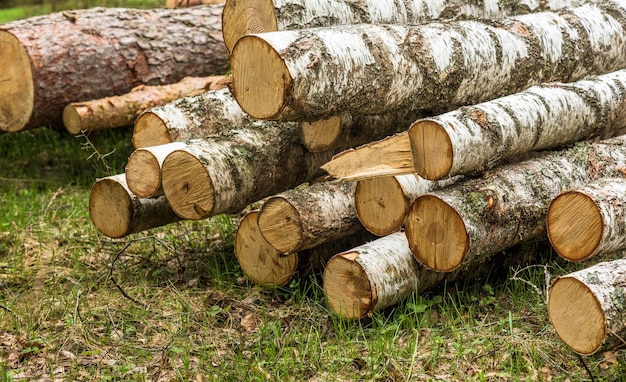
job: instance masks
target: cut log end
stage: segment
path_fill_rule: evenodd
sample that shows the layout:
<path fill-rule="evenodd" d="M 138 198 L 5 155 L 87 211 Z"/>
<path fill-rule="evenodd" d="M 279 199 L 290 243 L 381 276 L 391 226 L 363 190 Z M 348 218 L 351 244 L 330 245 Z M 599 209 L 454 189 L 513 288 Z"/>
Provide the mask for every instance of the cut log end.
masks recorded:
<path fill-rule="evenodd" d="M 83 129 L 82 124 L 82 120 L 80 114 L 74 105 L 69 104 L 64 108 L 62 117 L 64 126 L 65 126 L 67 131 L 71 134 L 79 134 Z"/>
<path fill-rule="evenodd" d="M 334 116 L 327 119 L 320 120 L 313 122 L 302 122 L 300 125 L 303 145 L 311 152 L 320 152 L 328 150 L 334 145 L 339 138 L 342 130 L 342 120 L 340 116 Z"/>
<path fill-rule="evenodd" d="M 282 253 L 287 253 L 294 252 L 302 242 L 303 232 L 298 210 L 285 199 L 280 197 L 274 197 L 267 200 L 263 205 L 259 214 L 258 224 L 261 233 L 267 242 L 277 250 Z"/>
<path fill-rule="evenodd" d="M 229 52 L 232 52 L 234 46 L 241 37 L 246 35 L 274 31 L 278 31 L 278 24 L 273 2 L 272 0 L 240 0 L 236 1 L 230 0 L 226 2 L 223 10 L 222 23 L 224 42 Z"/>
<path fill-rule="evenodd" d="M 139 197 L 144 198 L 152 197 L 158 193 L 161 188 L 161 170 L 158 159 L 149 151 L 139 149 L 133 152 L 128 159 L 125 171 L 127 183 L 130 190 Z"/>
<path fill-rule="evenodd" d="M 359 253 L 347 252 L 348 253 L 339 254 L 331 258 L 326 266 L 323 276 L 323 285 L 324 291 L 329 308 L 337 314 L 343 317 L 351 319 L 355 319 L 363 317 L 370 312 L 375 304 L 373 293 L 367 275 L 363 269 L 354 259 Z"/>
<path fill-rule="evenodd" d="M 415 169 L 418 174 L 424 178 L 430 180 L 442 179 L 448 177 L 450 173 L 453 161 L 453 153 L 452 142 L 445 129 L 434 121 L 424 120 L 415 122 L 409 129 L 409 136 Z"/>
<path fill-rule="evenodd" d="M 284 106 L 288 91 L 291 87 L 292 79 L 286 64 L 272 46 L 259 37 L 251 35 L 242 37 L 236 44 L 231 55 L 231 62 L 233 81 L 233 93 L 237 101 L 243 110 L 251 116 L 258 119 L 273 119 L 280 113 Z"/>
<path fill-rule="evenodd" d="M 586 260 L 595 254 L 603 235 L 603 221 L 602 216 L 596 205 L 590 197 L 581 192 L 571 190 L 563 193 L 552 201 L 548 209 L 546 221 L 546 226 L 549 240 L 556 251 L 562 258 L 575 262 Z"/>
<path fill-rule="evenodd" d="M 409 209 L 409 201 L 405 195 L 400 185 L 395 177 L 381 177 L 362 180 L 357 183 L 355 194 L 355 204 L 358 217 L 365 228 L 372 233 L 378 236 L 385 236 L 397 231 L 402 228 L 406 216 Z"/>
<path fill-rule="evenodd" d="M 450 272 L 459 268 L 466 256 L 469 249 L 470 240 L 464 222 L 455 209 L 444 201 L 432 195 L 425 195 L 416 199 L 409 212 L 406 222 L 406 234 L 411 251 L 416 259 L 427 268 L 439 272 Z"/>
<path fill-rule="evenodd" d="M 34 89 L 33 78 L 29 56 L 25 48 L 13 34 L 4 31 L 0 31 L 0 67 L 3 71 L 0 75 L 0 124 L 0 131 L 9 132 L 16 132 L 24 129 L 24 128 L 29 121 L 34 107 Z"/>
<path fill-rule="evenodd" d="M 97 181 L 90 190 L 89 199 L 89 211 L 92 221 L 97 229 L 106 236 L 113 238 L 121 238 L 131 233 L 131 227 L 133 219 L 133 211 L 132 200 L 128 193 L 120 183 L 110 179 L 105 178 Z"/>
<path fill-rule="evenodd" d="M 171 138 L 168 131 L 166 123 L 154 113 L 148 111 L 141 114 L 135 121 L 132 139 L 133 146 L 137 149 L 145 147 L 161 145 L 171 143 Z"/>
<path fill-rule="evenodd" d="M 184 151 L 174 151 L 166 157 L 162 165 L 162 171 L 161 173 L 163 190 L 174 212 L 183 218 L 193 220 L 203 219 L 212 216 L 212 212 L 214 204 L 214 190 L 213 183 L 205 167 L 195 156 Z"/>
<path fill-rule="evenodd" d="M 258 285 L 279 286 L 287 284 L 293 277 L 296 271 L 298 263 L 298 255 L 294 254 L 282 255 L 264 239 L 260 232 L 257 221 L 258 217 L 258 211 L 249 212 L 241 221 L 236 234 L 235 243 L 235 254 L 237 259 L 244 274 L 254 283 Z"/>
<path fill-rule="evenodd" d="M 576 278 L 564 276 L 554 282 L 550 290 L 548 309 L 549 318 L 559 337 L 574 351 L 583 355 L 590 355 L 597 351 L 601 346 L 606 336 L 606 320 L 599 301 L 587 286 Z"/>

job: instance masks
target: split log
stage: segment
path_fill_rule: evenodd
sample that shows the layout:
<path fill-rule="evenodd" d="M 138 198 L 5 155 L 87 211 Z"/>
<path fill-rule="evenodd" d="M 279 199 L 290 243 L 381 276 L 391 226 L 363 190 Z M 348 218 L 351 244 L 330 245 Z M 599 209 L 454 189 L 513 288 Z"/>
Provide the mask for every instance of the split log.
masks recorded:
<path fill-rule="evenodd" d="M 176 84 L 151 86 L 140 85 L 123 95 L 82 102 L 71 103 L 63 109 L 63 122 L 69 133 L 76 134 L 85 131 L 94 131 L 132 125 L 138 116 L 147 109 L 168 103 L 185 96 L 191 96 L 203 93 L 210 89 L 216 90 L 225 87 L 219 83 L 225 78 L 222 76 L 211 76 L 207 77 L 187 77 Z"/>
<path fill-rule="evenodd" d="M 412 204 L 417 197 L 429 191 L 444 187 L 456 181 L 458 177 L 440 181 L 428 181 L 414 174 L 373 178 L 358 181 L 355 191 L 354 200 L 356 212 L 360 221 L 367 230 L 378 236 L 386 236 L 401 229 L 404 225 L 405 219 Z"/>
<path fill-rule="evenodd" d="M 473 106 L 466 107 L 434 117 L 419 120 L 408 129 L 416 172 L 427 179 L 439 179 L 460 174 L 467 174 L 492 168 L 506 159 L 529 151 L 551 149 L 601 135 L 607 137 L 615 134 L 626 126 L 626 71 L 619 71 L 572 83 L 552 83 L 531 88 L 519 93 Z"/>
<path fill-rule="evenodd" d="M 566 191 L 558 195 L 550 204 L 547 211 L 546 225 L 548 237 L 557 254 L 567 260 L 576 262 L 586 260 L 596 255 L 609 253 L 626 248 L 626 208 L 626 179 L 620 178 L 602 178 L 575 189 Z"/>
<path fill-rule="evenodd" d="M 205 76 L 224 72 L 229 68 L 228 55 L 222 40 L 221 27 L 221 5 L 174 10 L 162 9 L 142 10 L 138 9 L 98 8 L 60 12 L 13 22 L 0 26 L 0 44 L 2 48 L 0 63 L 4 73 L 0 79 L 0 131 L 14 132 L 40 126 L 62 126 L 62 111 L 66 104 L 128 93 L 132 88 L 142 84 L 152 85 L 174 83 L 187 76 Z"/>
<path fill-rule="evenodd" d="M 223 22 L 224 40 L 230 52 L 240 37 L 248 34 L 336 25 L 357 24 L 419 24 L 439 19 L 466 18 L 481 18 L 488 19 L 502 17 L 509 15 L 559 9 L 574 4 L 579 5 L 581 1 L 545 1 L 496 1 L 490 0 L 473 3 L 459 0 L 438 1 L 416 0 L 391 1 L 387 0 L 360 2 L 345 0 L 227 0 L 224 9 Z"/>
<path fill-rule="evenodd" d="M 604 347 L 609 348 L 615 345 L 623 346 L 626 335 L 626 311 L 624 302 L 626 298 L 626 258 L 612 261 L 600 263 L 585 269 L 557 278 L 551 285 L 548 302 L 548 312 L 550 320 L 561 340 L 574 351 L 582 355 L 591 355 Z"/>
<path fill-rule="evenodd" d="M 545 221 L 549 203 L 564 189 L 579 187 L 600 177 L 624 177 L 620 170 L 626 166 L 626 135 L 596 143 L 584 142 L 564 151 L 549 153 L 544 156 L 519 163 L 499 167 L 479 178 L 462 182 L 418 197 L 412 206 L 406 220 L 406 234 L 412 251 L 417 260 L 429 269 L 444 272 L 452 271 L 462 266 L 470 267 L 478 263 L 486 262 L 492 255 L 519 243 L 545 237 Z"/>
<path fill-rule="evenodd" d="M 170 153 L 185 146 L 184 142 L 173 142 L 169 144 L 141 148 L 134 151 L 128 158 L 125 170 L 127 184 L 132 193 L 141 198 L 148 198 L 161 195 L 163 194 L 161 175 L 161 170 L 163 162 Z"/>
<path fill-rule="evenodd" d="M 357 217 L 355 208 L 354 195 L 356 184 L 352 182 L 323 182 L 300 188 L 292 189 L 271 197 L 264 201 L 258 216 L 258 227 L 265 240 L 282 254 L 298 252 L 307 249 L 312 248 L 324 243 L 342 238 L 363 229 Z"/>
<path fill-rule="evenodd" d="M 173 223 L 181 220 L 172 210 L 164 196 L 156 198 L 139 198 L 128 189 L 124 173 L 97 180 L 89 192 L 89 211 L 92 221 L 97 229 L 106 236 L 113 238 L 120 238 L 135 233 Z"/>
<path fill-rule="evenodd" d="M 615 1 L 598 4 L 587 4 L 558 13 L 547 12 L 501 19 L 488 22 L 464 21 L 407 26 L 366 24 L 274 32 L 250 35 L 240 38 L 231 54 L 234 95 L 245 112 L 256 118 L 294 121 L 317 120 L 344 113 L 359 114 L 378 114 L 401 109 L 421 109 L 472 104 L 520 91 L 532 85 L 559 80 L 575 81 L 589 74 L 607 73 L 622 68 L 626 63 L 626 6 Z"/>

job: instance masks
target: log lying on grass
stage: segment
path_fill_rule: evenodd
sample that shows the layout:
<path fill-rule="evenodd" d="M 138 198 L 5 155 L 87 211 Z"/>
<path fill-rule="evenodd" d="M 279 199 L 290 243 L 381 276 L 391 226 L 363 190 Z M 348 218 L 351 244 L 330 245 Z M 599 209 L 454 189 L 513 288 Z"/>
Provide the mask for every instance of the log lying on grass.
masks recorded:
<path fill-rule="evenodd" d="M 417 260 L 430 269 L 443 272 L 453 271 L 463 265 L 469 267 L 488 260 L 491 255 L 525 241 L 541 238 L 545 235 L 545 219 L 549 203 L 564 189 L 578 187 L 598 178 L 610 176 L 619 177 L 625 176 L 619 169 L 626 167 L 626 135 L 596 143 L 584 142 L 564 151 L 549 153 L 544 156 L 518 163 L 499 167 L 479 178 L 458 183 L 441 190 L 432 192 L 417 198 L 407 216 L 406 233 L 412 251 Z"/>
<path fill-rule="evenodd" d="M 138 232 L 173 223 L 180 220 L 170 207 L 164 195 L 157 198 L 139 198 L 128 189 L 124 173 L 97 180 L 90 191 L 89 198 L 89 211 L 92 221 L 97 229 L 103 234 L 112 238 L 120 238 Z"/>
<path fill-rule="evenodd" d="M 135 150 L 128 158 L 125 170 L 126 177 L 126 181 L 131 192 L 141 198 L 149 198 L 163 194 L 161 175 L 161 170 L 163 162 L 167 156 L 174 151 L 185 147 L 184 142 L 171 142 L 173 143 L 163 145 L 146 147 Z"/>
<path fill-rule="evenodd" d="M 201 5 L 214 4 L 219 4 L 224 3 L 224 0 L 166 0 L 166 8 L 173 8 L 192 7 Z"/>
<path fill-rule="evenodd" d="M 244 111 L 257 118 L 295 121 L 316 120 L 346 113 L 359 114 L 378 114 L 401 109 L 419 109 L 475 103 L 516 92 L 538 83 L 559 80 L 577 80 L 588 74 L 605 73 L 619 69 L 626 64 L 626 5 L 620 2 L 607 2 L 600 5 L 587 4 L 558 13 L 548 12 L 502 19 L 485 23 L 470 21 L 425 24 L 420 26 L 373 25 L 367 24 L 275 32 L 243 36 L 236 44 L 231 55 L 234 94 Z"/>
<path fill-rule="evenodd" d="M 174 84 L 152 86 L 140 85 L 124 95 L 107 97 L 100 99 L 82 102 L 71 103 L 63 109 L 63 122 L 69 133 L 76 134 L 85 131 L 94 131 L 132 125 L 140 114 L 147 109 L 168 103 L 185 96 L 191 96 L 203 93 L 210 89 L 216 90 L 224 86 L 219 84 L 225 76 L 211 76 L 207 77 L 187 77 Z"/>
<path fill-rule="evenodd" d="M 128 93 L 132 88 L 142 84 L 152 85 L 174 83 L 187 76 L 204 76 L 225 72 L 229 66 L 228 55 L 222 40 L 220 18 L 222 5 L 182 9 L 154 9 L 150 10 L 105 8 L 65 11 L 0 25 L 0 66 L 4 69 L 0 80 L 0 131 L 14 132 L 44 125 L 62 126 L 62 112 L 66 104 Z"/>
<path fill-rule="evenodd" d="M 582 355 L 591 355 L 604 347 L 608 348 L 614 345 L 623 346 L 626 335 L 626 307 L 624 303 L 626 294 L 626 258 L 613 261 L 600 263 L 585 269 L 557 278 L 551 285 L 548 302 L 548 312 L 551 322 L 560 338 L 573 350 Z"/>
<path fill-rule="evenodd" d="M 558 195 L 550 204 L 547 211 L 546 225 L 548 237 L 553 247 L 560 256 L 567 260 L 576 262 L 586 260 L 596 255 L 609 253 L 626 248 L 626 178 L 602 178 L 575 189 L 566 191 Z"/>

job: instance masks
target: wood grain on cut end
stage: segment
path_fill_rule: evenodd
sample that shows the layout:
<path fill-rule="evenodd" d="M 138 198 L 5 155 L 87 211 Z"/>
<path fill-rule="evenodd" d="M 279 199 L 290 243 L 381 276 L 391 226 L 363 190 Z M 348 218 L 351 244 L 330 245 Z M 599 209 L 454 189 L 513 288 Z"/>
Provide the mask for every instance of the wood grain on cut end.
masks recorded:
<path fill-rule="evenodd" d="M 138 149 L 129 156 L 125 170 L 127 183 L 130 190 L 139 197 L 146 198 L 156 195 L 161 188 L 161 170 L 158 159 L 148 150 Z"/>
<path fill-rule="evenodd" d="M 409 136 L 415 169 L 418 174 L 424 178 L 430 180 L 442 179 L 448 176 L 452 167 L 453 159 L 453 150 L 451 140 L 444 128 L 434 121 L 426 120 L 415 122 L 409 129 Z"/>
<path fill-rule="evenodd" d="M 120 238 L 130 234 L 134 210 L 131 197 L 126 189 L 118 182 L 112 179 L 105 178 L 97 181 L 90 190 L 89 199 L 89 211 L 91 219 L 97 229 L 106 236 L 113 238 Z"/>
<path fill-rule="evenodd" d="M 267 242 L 261 234 L 258 225 L 258 211 L 254 211 L 247 214 L 241 221 L 238 228 L 235 239 L 235 253 L 243 273 L 253 282 L 258 285 L 275 286 L 279 286 L 287 284 L 293 277 L 296 271 L 298 264 L 298 254 L 292 254 L 282 255 Z"/>
<path fill-rule="evenodd" d="M 300 125 L 303 145 L 311 152 L 320 152 L 328 150 L 335 144 L 341 133 L 342 129 L 342 118 L 339 116 L 334 116 L 327 119 L 324 119 L 313 122 L 302 122 Z"/>
<path fill-rule="evenodd" d="M 574 190 L 562 193 L 552 201 L 548 209 L 546 221 L 546 225 L 549 241 L 560 256 L 567 260 L 576 262 L 585 260 L 594 255 L 602 238 L 604 228 L 602 216 L 596 205 L 591 198 L 583 193 Z"/>
<path fill-rule="evenodd" d="M 246 35 L 266 32 L 277 31 L 278 27 L 277 19 L 274 7 L 273 0 L 227 0 L 223 9 L 222 26 L 224 42 L 229 52 L 232 52 L 234 46 L 241 37 Z"/>
<path fill-rule="evenodd" d="M 158 116 L 151 112 L 148 111 L 141 114 L 135 121 L 132 139 L 133 146 L 137 149 L 145 147 L 161 145 L 171 143 L 171 139 L 166 124 Z"/>
<path fill-rule="evenodd" d="M 83 130 L 82 123 L 82 119 L 80 114 L 75 106 L 71 104 L 69 104 L 64 108 L 62 117 L 64 125 L 69 133 L 74 134 L 79 134 Z"/>
<path fill-rule="evenodd" d="M 386 177 L 374 178 L 358 181 L 355 192 L 355 204 L 358 217 L 365 228 L 372 233 L 379 236 L 385 236 L 397 231 L 402 227 L 409 208 L 409 202 L 396 178 L 397 177 Z"/>
<path fill-rule="evenodd" d="M 12 34 L 4 31 L 0 31 L 0 68 L 2 68 L 0 75 L 0 131 L 11 132 L 16 132 L 21 130 L 29 121 L 33 110 L 34 100 L 34 91 L 33 76 L 29 56 L 26 50 L 16 37 Z"/>
<path fill-rule="evenodd" d="M 274 197 L 267 200 L 263 205 L 259 213 L 258 223 L 260 231 L 266 241 L 281 253 L 287 253 L 294 252 L 301 244 L 303 237 L 303 230 L 298 210 L 291 205 L 286 199 L 279 197 Z"/>
<path fill-rule="evenodd" d="M 449 272 L 458 268 L 466 257 L 469 247 L 469 237 L 464 222 L 455 209 L 442 200 L 432 195 L 424 195 L 417 198 L 408 213 L 406 223 L 406 233 L 410 248 L 415 258 L 428 269 L 440 272 Z"/>
<path fill-rule="evenodd" d="M 323 287 L 327 302 L 331 310 L 340 316 L 351 319 L 361 318 L 367 314 L 371 309 L 375 302 L 369 280 L 363 268 L 354 260 L 358 253 L 354 252 L 342 253 L 331 258 L 326 266 L 323 276 Z"/>
<path fill-rule="evenodd" d="M 163 163 L 161 173 L 163 190 L 173 210 L 180 216 L 185 219 L 196 220 L 206 218 L 211 216 L 214 203 L 214 190 L 213 183 L 207 170 L 200 160 L 190 153 L 180 150 L 173 152 L 167 156 Z"/>
<path fill-rule="evenodd" d="M 588 355 L 597 351 L 601 346 L 606 336 L 606 320 L 600 304 L 596 297 L 584 283 L 572 277 L 565 276 L 556 280 L 551 287 L 548 302 L 548 311 L 550 320 L 560 338 L 574 351 L 583 355 Z"/>
<path fill-rule="evenodd" d="M 236 43 L 231 56 L 231 62 L 233 81 L 233 93 L 241 108 L 252 117 L 260 119 L 272 119 L 280 113 L 284 106 L 288 91 L 291 87 L 292 78 L 287 67 L 282 59 L 270 44 L 257 36 L 244 36 Z"/>

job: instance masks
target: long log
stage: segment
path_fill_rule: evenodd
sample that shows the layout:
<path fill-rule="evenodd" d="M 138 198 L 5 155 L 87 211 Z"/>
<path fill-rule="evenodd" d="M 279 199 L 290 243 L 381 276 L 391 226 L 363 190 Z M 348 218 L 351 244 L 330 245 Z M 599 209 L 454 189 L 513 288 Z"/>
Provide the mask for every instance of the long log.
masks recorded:
<path fill-rule="evenodd" d="M 222 4 L 184 9 L 154 9 L 150 10 L 107 8 L 65 11 L 0 25 L 0 65 L 4 73 L 0 78 L 0 131 L 14 132 L 40 126 L 62 126 L 62 112 L 66 104 L 128 93 L 131 89 L 141 84 L 156 85 L 176 82 L 187 76 L 206 76 L 224 72 L 229 68 L 228 55 L 222 40 L 221 25 Z"/>
<path fill-rule="evenodd" d="M 606 254 L 626 248 L 626 191 L 626 179 L 620 178 L 602 178 L 578 188 L 565 191 L 557 196 L 550 204 L 547 211 L 546 224 L 547 233 L 551 243 L 558 255 L 567 260 L 576 262 L 585 260 L 600 254 Z"/>
<path fill-rule="evenodd" d="M 574 81 L 590 74 L 606 73 L 622 68 L 626 62 L 626 4 L 616 1 L 597 4 L 587 4 L 557 13 L 547 12 L 501 19 L 488 22 L 464 21 L 407 26 L 365 24 L 264 33 L 245 36 L 239 39 L 231 54 L 234 94 L 244 111 L 257 118 L 294 121 L 317 120 L 344 113 L 359 114 L 378 114 L 401 109 L 420 109 L 476 103 L 516 92 L 539 83 L 560 80 Z"/>
<path fill-rule="evenodd" d="M 174 84 L 152 86 L 140 85 L 124 95 L 108 97 L 90 101 L 70 103 L 63 109 L 63 122 L 69 133 L 76 134 L 85 131 L 94 131 L 132 125 L 138 116 L 147 109 L 168 103 L 185 96 L 191 96 L 203 93 L 210 89 L 216 90 L 225 87 L 219 83 L 224 79 L 224 76 L 211 76 L 207 77 L 187 77 Z"/>
<path fill-rule="evenodd" d="M 168 144 L 146 147 L 135 150 L 129 157 L 125 169 L 126 181 L 131 192 L 141 198 L 148 198 L 164 194 L 163 193 L 161 174 L 162 163 L 169 154 L 178 149 L 185 147 L 184 142 L 173 142 Z"/>
<path fill-rule="evenodd" d="M 321 244 L 347 236 L 363 228 L 356 215 L 354 195 L 356 184 L 348 182 L 322 182 L 299 188 L 289 190 L 273 196 L 264 201 L 259 213 L 258 220 L 259 230 L 267 242 L 283 254 L 296 252 L 315 247 Z"/>
<path fill-rule="evenodd" d="M 490 19 L 510 15 L 558 9 L 580 3 L 580 1 L 548 1 L 544 0 L 536 1 L 499 1 L 489 0 L 474 3 L 460 0 L 434 1 L 430 0 L 412 0 L 394 1 L 386 0 L 359 2 L 348 0 L 227 0 L 224 8 L 223 19 L 224 42 L 230 52 L 240 37 L 248 34 L 336 25 L 355 24 L 418 24 L 439 19 L 466 18 L 479 18 Z"/>
<path fill-rule="evenodd" d="M 548 302 L 548 313 L 551 322 L 561 340 L 574 351 L 582 355 L 591 355 L 603 347 L 608 348 L 614 345 L 623 346 L 626 335 L 626 276 L 626 258 L 612 261 L 600 263 L 593 266 L 557 278 L 551 285 Z"/>
<path fill-rule="evenodd" d="M 224 3 L 224 0 L 167 0 L 165 7 L 168 8 L 177 8 L 192 7 L 201 5 L 214 4 L 219 4 Z"/>
<path fill-rule="evenodd" d="M 96 180 L 89 193 L 89 211 L 92 221 L 97 229 L 106 236 L 113 238 L 120 238 L 135 233 L 173 223 L 181 220 L 172 210 L 164 195 L 157 198 L 139 198 L 128 189 L 124 173 Z"/>
<path fill-rule="evenodd" d="M 596 143 L 587 142 L 579 143 L 570 149 L 546 154 L 541 157 L 514 164 L 499 167 L 487 173 L 481 178 L 464 181 L 418 197 L 412 206 L 406 221 L 406 234 L 412 251 L 417 260 L 429 269 L 447 272 L 485 262 L 494 254 L 519 243 L 545 237 L 545 220 L 549 203 L 564 189 L 579 187 L 597 178 L 609 176 L 624 177 L 620 169 L 626 167 L 626 135 L 615 138 Z"/>
<path fill-rule="evenodd" d="M 622 70 L 572 83 L 551 83 L 531 88 L 522 92 L 473 106 L 469 106 L 437 116 L 418 120 L 408 129 L 416 172 L 427 179 L 439 179 L 460 174 L 474 173 L 492 168 L 509 158 L 529 151 L 551 149 L 598 136 L 610 136 L 626 127 L 626 71 Z"/>

